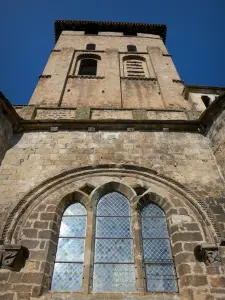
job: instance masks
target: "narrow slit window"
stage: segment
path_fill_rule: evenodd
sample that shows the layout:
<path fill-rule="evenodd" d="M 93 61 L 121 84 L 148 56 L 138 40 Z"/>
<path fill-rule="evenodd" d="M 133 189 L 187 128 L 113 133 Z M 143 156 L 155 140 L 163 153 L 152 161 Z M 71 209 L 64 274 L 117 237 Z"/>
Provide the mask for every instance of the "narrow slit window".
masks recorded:
<path fill-rule="evenodd" d="M 95 59 L 83 59 L 80 61 L 80 65 L 78 75 L 87 75 L 96 76 L 97 72 L 97 60 Z"/>
<path fill-rule="evenodd" d="M 86 45 L 86 50 L 91 50 L 89 51 L 96 50 L 96 45 L 92 43 Z"/>
<path fill-rule="evenodd" d="M 65 211 L 63 215 L 61 224 L 57 250 L 54 268 L 51 290 L 54 291 L 80 291 L 82 286 L 83 269 L 84 255 L 85 246 L 86 228 L 86 220 L 87 216 L 86 209 L 80 203 L 76 203 L 69 206 Z"/>
<path fill-rule="evenodd" d="M 130 52 L 137 52 L 137 47 L 134 45 L 127 45 L 127 51 Z"/>
<path fill-rule="evenodd" d="M 210 99 L 211 100 L 209 96 L 203 95 L 201 98 L 206 108 L 211 104 L 210 101 L 211 103 Z"/>
<path fill-rule="evenodd" d="M 93 290 L 100 292 L 135 292 L 135 273 L 133 251 L 133 242 L 131 226 L 130 204 L 126 197 L 117 192 L 113 192 L 107 194 L 99 200 L 97 207 L 96 222 L 95 245 L 94 270 L 93 283 Z"/>
<path fill-rule="evenodd" d="M 144 257 L 144 262 L 146 278 L 146 287 L 147 291 L 152 292 L 178 292 L 177 283 L 175 270 L 173 261 L 171 251 L 170 241 L 168 233 L 166 220 L 164 212 L 155 204 L 151 203 L 144 207 L 141 214 L 142 236 L 143 247 Z"/>

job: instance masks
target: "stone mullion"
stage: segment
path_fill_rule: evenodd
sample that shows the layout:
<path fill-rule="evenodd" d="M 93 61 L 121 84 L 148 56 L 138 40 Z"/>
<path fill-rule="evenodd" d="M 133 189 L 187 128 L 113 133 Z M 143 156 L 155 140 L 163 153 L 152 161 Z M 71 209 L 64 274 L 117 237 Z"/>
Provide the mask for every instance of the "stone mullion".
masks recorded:
<path fill-rule="evenodd" d="M 136 274 L 136 287 L 138 292 L 143 293 L 145 292 L 145 274 L 143 266 L 143 256 L 142 245 L 141 230 L 141 226 L 138 212 L 133 206 L 132 208 L 132 228 L 133 232 L 134 252 L 135 274 Z"/>
<path fill-rule="evenodd" d="M 84 294 L 88 294 L 89 292 L 89 288 L 91 284 L 92 280 L 93 268 L 93 242 L 94 226 L 95 220 L 93 212 L 90 208 L 87 212 L 87 230 L 85 244 L 85 252 L 84 261 L 83 280 L 83 292 Z"/>

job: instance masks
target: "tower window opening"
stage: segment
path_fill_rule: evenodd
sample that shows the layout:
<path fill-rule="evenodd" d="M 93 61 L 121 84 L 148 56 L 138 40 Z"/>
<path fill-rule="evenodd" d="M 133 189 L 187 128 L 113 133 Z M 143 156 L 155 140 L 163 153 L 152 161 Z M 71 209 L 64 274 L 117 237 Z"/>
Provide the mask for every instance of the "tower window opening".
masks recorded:
<path fill-rule="evenodd" d="M 86 50 L 96 50 L 96 44 L 91 43 L 89 44 L 86 45 Z"/>
<path fill-rule="evenodd" d="M 210 97 L 205 95 L 204 95 L 202 96 L 201 97 L 201 98 L 206 108 L 209 106 L 211 101 L 210 102 Z"/>
<path fill-rule="evenodd" d="M 130 52 L 137 52 L 137 47 L 134 45 L 127 45 L 127 51 Z"/>
<path fill-rule="evenodd" d="M 78 75 L 89 75 L 96 76 L 97 72 L 97 60 L 93 59 L 82 59 L 80 63 L 80 65 Z"/>

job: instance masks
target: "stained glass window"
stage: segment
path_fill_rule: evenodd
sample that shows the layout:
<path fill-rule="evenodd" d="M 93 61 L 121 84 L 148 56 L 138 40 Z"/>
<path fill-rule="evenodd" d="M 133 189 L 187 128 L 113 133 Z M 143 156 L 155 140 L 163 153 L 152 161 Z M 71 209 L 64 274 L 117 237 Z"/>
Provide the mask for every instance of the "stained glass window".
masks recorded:
<path fill-rule="evenodd" d="M 63 215 L 60 230 L 58 245 L 55 262 L 52 282 L 51 291 L 80 291 L 82 284 L 83 269 L 84 255 L 85 241 L 86 231 L 86 209 L 80 203 L 76 203 L 69 206 L 65 211 Z"/>
<path fill-rule="evenodd" d="M 167 228 L 166 219 L 163 211 L 155 204 L 151 203 L 144 207 L 141 214 L 142 233 L 143 245 L 144 259 L 146 278 L 146 285 L 147 291 L 152 292 L 177 292 L 177 284 L 175 271 L 173 262 L 172 257 L 169 237 Z"/>
<path fill-rule="evenodd" d="M 99 200 L 97 207 L 96 221 L 95 244 L 94 272 L 93 279 L 93 290 L 100 292 L 135 292 L 135 276 L 133 252 L 133 243 L 131 225 L 130 204 L 126 197 L 117 192 L 113 192 L 107 194 Z"/>

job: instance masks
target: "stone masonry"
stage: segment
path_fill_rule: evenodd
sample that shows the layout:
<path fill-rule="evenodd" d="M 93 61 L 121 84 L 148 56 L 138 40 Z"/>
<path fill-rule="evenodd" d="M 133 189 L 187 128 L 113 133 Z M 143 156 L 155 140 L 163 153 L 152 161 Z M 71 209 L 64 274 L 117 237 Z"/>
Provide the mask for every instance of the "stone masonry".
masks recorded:
<path fill-rule="evenodd" d="M 56 44 L 43 71 L 28 105 L 11 105 L 2 93 L 0 97 L 0 219 L 0 300 L 95 300 L 99 299 L 166 300 L 225 300 L 225 111 L 225 94 L 223 88 L 186 86 L 180 78 L 165 45 L 166 25 L 101 22 L 71 21 L 55 21 Z M 100 198 L 112 191 L 120 192 L 129 200 L 131 209 L 136 288 L 136 293 L 107 293 L 93 292 L 94 241 L 96 208 Z M 178 286 L 178 293 L 147 292 L 143 260 L 140 212 L 143 205 L 151 202 L 157 204 L 165 213 Z M 79 292 L 51 292 L 51 285 L 60 228 L 63 213 L 69 204 L 80 202 L 87 210 L 87 227 L 83 268 L 82 287 Z M 80 75 L 81 64 L 84 59 L 96 60 L 97 67 L 95 75 Z M 210 104 L 207 108 L 201 96 L 209 96 Z M 135 45 L 137 51 L 128 51 L 127 45 Z M 89 43 L 95 44 L 95 50 L 86 50 Z M 138 75 L 129 76 L 129 68 L 136 66 L 132 71 Z"/>

